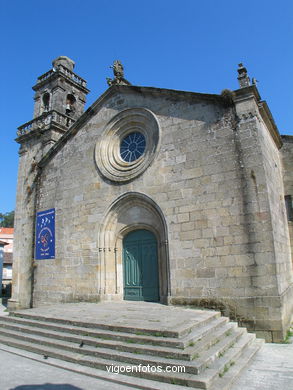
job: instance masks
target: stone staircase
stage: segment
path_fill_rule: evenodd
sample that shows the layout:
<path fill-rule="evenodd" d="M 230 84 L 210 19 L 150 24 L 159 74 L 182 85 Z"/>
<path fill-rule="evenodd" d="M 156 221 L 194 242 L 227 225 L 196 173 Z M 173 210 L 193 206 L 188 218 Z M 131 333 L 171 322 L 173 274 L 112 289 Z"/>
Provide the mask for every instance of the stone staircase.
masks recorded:
<path fill-rule="evenodd" d="M 185 323 L 172 329 L 163 326 L 153 318 L 152 326 L 143 327 L 131 320 L 120 323 L 102 320 L 88 321 L 71 318 L 54 317 L 42 314 L 31 313 L 29 310 L 12 313 L 8 316 L 0 317 L 0 343 L 37 354 L 48 361 L 52 358 L 72 363 L 69 369 L 78 371 L 95 377 L 113 381 L 132 387 L 141 389 L 164 390 L 170 389 L 176 390 L 188 387 L 199 389 L 229 389 L 241 372 L 262 345 L 262 340 L 257 340 L 254 334 L 250 334 L 243 328 L 223 317 L 218 312 L 197 310 L 188 310 L 198 321 L 192 321 L 192 317 L 185 318 Z M 115 371 L 120 370 L 119 374 L 111 371 L 115 365 Z M 138 366 L 130 372 L 130 366 Z M 181 367 L 185 372 L 176 371 Z M 162 315 L 166 314 L 163 308 Z M 160 315 L 160 309 L 156 315 Z"/>

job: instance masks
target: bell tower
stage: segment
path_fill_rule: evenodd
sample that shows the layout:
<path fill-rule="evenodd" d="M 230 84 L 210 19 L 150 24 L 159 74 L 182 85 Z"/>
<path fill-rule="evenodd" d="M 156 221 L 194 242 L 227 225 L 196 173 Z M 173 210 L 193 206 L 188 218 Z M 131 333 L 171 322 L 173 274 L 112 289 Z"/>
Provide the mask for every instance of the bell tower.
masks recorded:
<path fill-rule="evenodd" d="M 75 64 L 73 60 L 65 56 L 61 56 L 52 61 L 53 68 L 38 78 L 37 83 L 32 89 L 36 92 L 35 97 L 34 118 L 35 118 L 49 111 L 56 111 L 61 114 L 68 116 L 72 119 L 75 120 L 83 113 L 86 95 L 89 92 L 86 87 L 86 81 L 73 72 Z"/>
<path fill-rule="evenodd" d="M 42 140 L 42 150 L 46 153 L 50 148 L 68 129 L 83 113 L 86 100 L 86 96 L 89 91 L 86 87 L 86 81 L 73 72 L 75 64 L 73 60 L 65 56 L 60 56 L 52 62 L 53 68 L 44 74 L 38 77 L 36 85 L 32 86 L 35 93 L 34 100 L 35 100 L 33 120 L 19 127 L 17 133 L 18 137 L 17 142 L 23 145 L 28 135 L 32 136 L 37 134 L 41 136 Z"/>
<path fill-rule="evenodd" d="M 86 86 L 86 81 L 73 72 L 75 62 L 66 56 L 61 56 L 52 61 L 53 68 L 38 78 L 36 83 L 33 87 L 35 94 L 34 98 L 35 102 L 33 119 L 18 128 L 16 142 L 20 143 L 16 205 L 15 216 L 15 230 L 14 234 L 15 240 L 13 269 L 15 270 L 13 280 L 12 298 L 9 302 L 9 308 L 13 309 L 30 307 L 32 294 L 33 264 L 34 255 L 33 250 L 33 236 L 36 204 L 35 203 L 35 195 L 38 177 L 38 163 L 52 147 L 83 113 L 86 100 L 86 96 L 89 91 Z"/>

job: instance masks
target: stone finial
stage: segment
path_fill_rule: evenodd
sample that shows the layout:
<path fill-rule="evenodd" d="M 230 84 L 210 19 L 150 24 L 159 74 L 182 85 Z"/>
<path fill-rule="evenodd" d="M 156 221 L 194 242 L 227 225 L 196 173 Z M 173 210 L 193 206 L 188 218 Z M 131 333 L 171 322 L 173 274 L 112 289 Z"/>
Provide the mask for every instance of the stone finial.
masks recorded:
<path fill-rule="evenodd" d="M 244 67 L 242 63 L 239 63 L 238 68 L 238 79 L 240 87 L 241 88 L 247 87 L 250 86 L 250 79 L 247 73 L 247 69 Z"/>
<path fill-rule="evenodd" d="M 109 86 L 116 85 L 131 85 L 131 83 L 127 81 L 124 77 L 124 69 L 122 64 L 119 60 L 115 60 L 112 66 L 109 67 L 113 69 L 114 77 L 114 79 L 108 78 L 106 78 L 107 82 L 107 83 Z"/>
<path fill-rule="evenodd" d="M 71 71 L 73 71 L 75 64 L 75 62 L 68 57 L 66 56 L 59 56 L 52 62 L 53 68 L 57 69 L 60 64 Z"/>
<path fill-rule="evenodd" d="M 119 60 L 115 60 L 113 64 L 110 68 L 114 69 L 113 70 L 114 75 L 116 79 L 120 79 L 124 78 L 124 68 L 122 64 Z"/>

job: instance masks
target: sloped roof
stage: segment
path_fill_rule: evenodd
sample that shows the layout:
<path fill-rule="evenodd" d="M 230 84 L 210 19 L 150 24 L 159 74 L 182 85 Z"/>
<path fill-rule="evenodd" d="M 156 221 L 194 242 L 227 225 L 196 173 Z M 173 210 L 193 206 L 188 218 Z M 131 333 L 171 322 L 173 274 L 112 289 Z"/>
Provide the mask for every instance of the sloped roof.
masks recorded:
<path fill-rule="evenodd" d="M 0 234 L 14 234 L 14 228 L 10 228 L 0 227 Z"/>

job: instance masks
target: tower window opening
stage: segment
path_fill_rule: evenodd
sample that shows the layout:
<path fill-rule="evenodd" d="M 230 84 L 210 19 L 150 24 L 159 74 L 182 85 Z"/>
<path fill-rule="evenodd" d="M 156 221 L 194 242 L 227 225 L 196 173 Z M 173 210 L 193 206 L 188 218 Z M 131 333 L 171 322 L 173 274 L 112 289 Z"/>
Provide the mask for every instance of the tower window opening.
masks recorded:
<path fill-rule="evenodd" d="M 43 111 L 49 111 L 50 101 L 50 95 L 47 91 L 43 96 L 42 98 L 43 106 Z"/>
<path fill-rule="evenodd" d="M 287 217 L 288 221 L 292 221 L 293 223 L 293 203 L 292 196 L 290 195 L 285 195 L 285 202 L 287 214 Z"/>
<path fill-rule="evenodd" d="M 69 115 L 75 111 L 75 106 L 74 108 L 76 100 L 76 99 L 72 94 L 68 94 L 66 100 L 66 114 Z"/>

